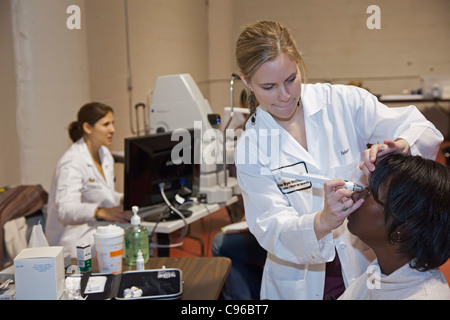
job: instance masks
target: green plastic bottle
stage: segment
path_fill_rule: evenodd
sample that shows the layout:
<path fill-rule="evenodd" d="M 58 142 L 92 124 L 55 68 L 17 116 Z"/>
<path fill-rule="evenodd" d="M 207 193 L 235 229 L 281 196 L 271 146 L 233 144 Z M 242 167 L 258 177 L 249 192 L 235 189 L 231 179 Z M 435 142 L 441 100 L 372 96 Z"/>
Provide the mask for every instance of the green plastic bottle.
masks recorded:
<path fill-rule="evenodd" d="M 125 239 L 125 257 L 128 265 L 136 265 L 136 258 L 137 260 L 139 250 L 141 250 L 144 259 L 144 263 L 148 262 L 149 256 L 149 244 L 148 229 L 140 225 L 141 221 L 140 217 L 137 213 L 139 209 L 136 205 L 132 207 L 133 215 L 131 221 L 131 226 L 126 229 L 124 237 Z"/>

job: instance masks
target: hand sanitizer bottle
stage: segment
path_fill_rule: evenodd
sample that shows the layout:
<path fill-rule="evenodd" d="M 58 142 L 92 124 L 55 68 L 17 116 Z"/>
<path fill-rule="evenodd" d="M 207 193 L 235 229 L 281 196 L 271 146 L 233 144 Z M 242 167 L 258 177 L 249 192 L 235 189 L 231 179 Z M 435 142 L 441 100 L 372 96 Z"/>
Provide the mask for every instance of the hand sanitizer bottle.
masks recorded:
<path fill-rule="evenodd" d="M 138 257 L 138 253 L 140 249 L 145 263 L 149 260 L 149 244 L 148 229 L 140 225 L 141 221 L 140 217 L 137 213 L 139 209 L 136 205 L 132 207 L 133 215 L 131 221 L 131 226 L 125 230 L 125 257 L 128 265 L 136 265 L 136 260 Z"/>

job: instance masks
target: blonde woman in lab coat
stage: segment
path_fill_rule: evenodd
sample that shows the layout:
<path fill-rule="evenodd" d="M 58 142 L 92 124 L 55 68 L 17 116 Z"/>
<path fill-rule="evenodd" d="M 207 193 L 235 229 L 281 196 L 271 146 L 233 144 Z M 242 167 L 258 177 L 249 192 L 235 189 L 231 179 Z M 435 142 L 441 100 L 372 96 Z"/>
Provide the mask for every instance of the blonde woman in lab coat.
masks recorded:
<path fill-rule="evenodd" d="M 364 89 L 352 86 L 324 84 L 304 84 L 306 71 L 304 62 L 288 30 L 277 22 L 263 21 L 245 27 L 237 40 L 236 56 L 241 78 L 249 91 L 252 115 L 246 125 L 246 131 L 239 141 L 235 153 L 238 180 L 243 195 L 246 218 L 249 228 L 260 244 L 268 253 L 263 275 L 261 290 L 261 299 L 319 299 L 338 298 L 348 285 L 365 271 L 375 256 L 372 250 L 348 231 L 346 217 L 360 207 L 364 199 L 354 202 L 351 198 L 352 191 L 342 188 L 345 179 L 366 186 L 367 174 L 373 170 L 376 157 L 393 152 L 435 158 L 443 136 L 414 106 L 402 108 L 389 108 L 379 102 L 377 98 Z M 279 169 L 287 167 L 294 170 L 329 176 L 337 179 L 321 184 L 277 182 L 276 175 Z M 255 97 L 259 105 L 251 105 Z"/>
<path fill-rule="evenodd" d="M 76 257 L 76 246 L 84 243 L 89 244 L 94 248 L 94 240 L 93 235 L 95 228 L 88 225 L 88 221 L 105 220 L 113 222 L 125 222 L 129 221 L 127 213 L 123 211 L 121 203 L 122 194 L 114 190 L 114 160 L 108 148 L 111 144 L 115 130 L 114 123 L 113 109 L 101 103 L 94 102 L 82 106 L 78 113 L 78 120 L 71 123 L 69 127 L 69 135 L 73 143 L 58 162 L 53 178 L 48 201 L 48 209 L 46 225 L 46 235 L 50 245 L 57 245 L 64 246 L 64 251 L 70 253 L 72 257 Z"/>

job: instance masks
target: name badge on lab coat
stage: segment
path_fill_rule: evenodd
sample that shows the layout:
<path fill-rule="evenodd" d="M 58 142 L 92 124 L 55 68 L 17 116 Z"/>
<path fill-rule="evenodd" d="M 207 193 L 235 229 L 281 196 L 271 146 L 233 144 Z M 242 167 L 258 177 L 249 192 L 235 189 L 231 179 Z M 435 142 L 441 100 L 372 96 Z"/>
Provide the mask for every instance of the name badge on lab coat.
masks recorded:
<path fill-rule="evenodd" d="M 98 190 L 102 189 L 102 187 L 101 183 L 94 178 L 93 179 L 92 177 L 88 179 L 88 183 L 86 184 L 86 188 L 90 190 Z"/>
<path fill-rule="evenodd" d="M 283 181 L 278 182 L 278 187 L 283 194 L 287 194 L 298 191 L 304 190 L 312 187 L 311 182 L 298 179 L 293 179 L 285 178 L 281 180 Z M 281 167 L 271 171 L 279 171 L 283 169 L 289 168 L 289 171 L 300 173 L 304 173 L 308 172 L 306 168 L 306 164 L 302 161 L 295 164 Z"/>

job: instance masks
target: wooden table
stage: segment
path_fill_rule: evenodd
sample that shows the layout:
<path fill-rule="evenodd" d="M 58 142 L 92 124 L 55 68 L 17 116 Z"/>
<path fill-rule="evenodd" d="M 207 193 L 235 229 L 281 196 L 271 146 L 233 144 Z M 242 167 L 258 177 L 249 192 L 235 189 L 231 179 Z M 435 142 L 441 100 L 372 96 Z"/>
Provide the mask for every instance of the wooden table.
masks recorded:
<path fill-rule="evenodd" d="M 164 266 L 167 268 L 176 268 L 182 270 L 183 291 L 182 300 L 214 300 L 218 298 L 229 272 L 231 265 L 231 259 L 223 257 L 158 257 L 156 258 L 150 258 L 146 264 L 144 269 L 160 269 Z M 123 259 L 122 272 L 136 270 L 135 266 L 129 266 Z M 98 273 L 98 264 L 96 258 L 92 258 L 92 273 Z M 72 259 L 72 263 L 76 266 L 76 259 Z"/>

